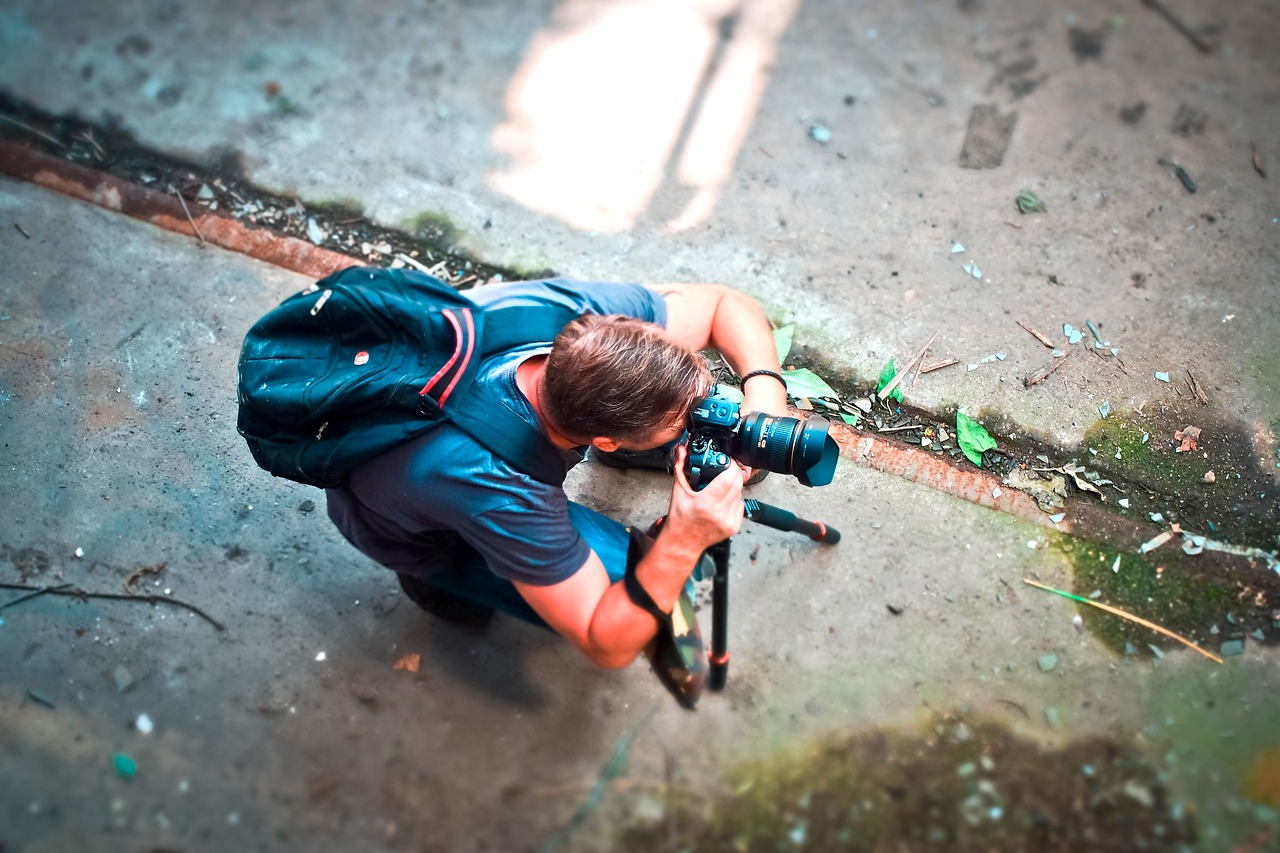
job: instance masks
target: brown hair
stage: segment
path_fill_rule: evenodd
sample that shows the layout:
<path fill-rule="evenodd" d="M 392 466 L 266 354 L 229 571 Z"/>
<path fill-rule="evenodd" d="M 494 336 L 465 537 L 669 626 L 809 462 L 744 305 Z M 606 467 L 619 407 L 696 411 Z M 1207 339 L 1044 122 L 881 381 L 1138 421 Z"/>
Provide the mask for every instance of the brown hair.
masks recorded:
<path fill-rule="evenodd" d="M 569 323 L 557 336 L 547 360 L 539 395 L 543 413 L 556 429 L 578 440 L 605 437 L 620 441 L 643 441 L 657 432 L 685 422 L 694 404 L 711 392 L 712 379 L 704 356 L 664 338 L 659 326 L 621 315 L 585 315 Z"/>

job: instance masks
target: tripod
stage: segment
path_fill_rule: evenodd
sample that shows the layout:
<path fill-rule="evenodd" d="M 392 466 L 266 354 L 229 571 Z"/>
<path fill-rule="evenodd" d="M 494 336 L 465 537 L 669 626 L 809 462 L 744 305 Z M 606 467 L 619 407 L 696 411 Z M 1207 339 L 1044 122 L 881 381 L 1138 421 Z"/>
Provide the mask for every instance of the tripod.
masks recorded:
<path fill-rule="evenodd" d="M 725 539 L 707 549 L 715 565 L 712 590 L 712 635 L 709 662 L 708 686 L 713 690 L 722 690 L 726 684 L 729 656 L 727 640 L 728 620 L 728 596 L 730 539 Z M 839 531 L 820 522 L 801 519 L 791 512 L 753 499 L 744 499 L 744 515 L 746 519 L 785 532 L 797 531 L 822 544 L 836 544 L 841 538 Z"/>

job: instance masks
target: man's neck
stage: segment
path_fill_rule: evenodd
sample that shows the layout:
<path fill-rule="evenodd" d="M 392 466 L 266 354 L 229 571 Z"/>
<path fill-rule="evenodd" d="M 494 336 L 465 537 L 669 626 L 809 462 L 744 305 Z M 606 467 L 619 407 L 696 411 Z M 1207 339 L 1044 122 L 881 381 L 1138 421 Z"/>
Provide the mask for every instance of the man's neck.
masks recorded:
<path fill-rule="evenodd" d="M 579 442 L 574 441 L 560 432 L 544 413 L 539 393 L 547 359 L 546 355 L 535 355 L 522 362 L 518 367 L 516 373 L 516 382 L 517 386 L 530 405 L 537 419 L 553 445 L 561 449 L 570 449 L 581 446 Z"/>

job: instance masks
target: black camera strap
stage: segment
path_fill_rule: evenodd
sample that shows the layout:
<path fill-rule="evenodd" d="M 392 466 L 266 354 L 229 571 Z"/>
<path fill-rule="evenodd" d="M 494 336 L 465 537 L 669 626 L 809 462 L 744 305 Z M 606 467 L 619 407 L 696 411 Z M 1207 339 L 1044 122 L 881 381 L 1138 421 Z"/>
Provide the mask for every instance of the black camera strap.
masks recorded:
<path fill-rule="evenodd" d="M 623 581 L 624 589 L 631 602 L 655 618 L 661 628 L 670 628 L 672 621 L 671 614 L 661 610 L 648 592 L 640 582 L 636 574 L 638 564 L 648 549 L 648 544 L 645 540 L 645 535 L 633 527 L 630 532 L 630 540 L 627 561 Z"/>

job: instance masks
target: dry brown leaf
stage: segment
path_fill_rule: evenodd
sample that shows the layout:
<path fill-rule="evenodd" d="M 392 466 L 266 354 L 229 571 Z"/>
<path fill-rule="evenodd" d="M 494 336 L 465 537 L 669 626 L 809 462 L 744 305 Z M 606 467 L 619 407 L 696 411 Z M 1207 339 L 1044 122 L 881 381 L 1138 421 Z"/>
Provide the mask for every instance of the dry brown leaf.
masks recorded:
<path fill-rule="evenodd" d="M 419 672 L 420 660 L 420 653 L 412 653 L 404 656 L 395 662 L 393 666 L 393 670 L 405 670 L 414 673 Z"/>

